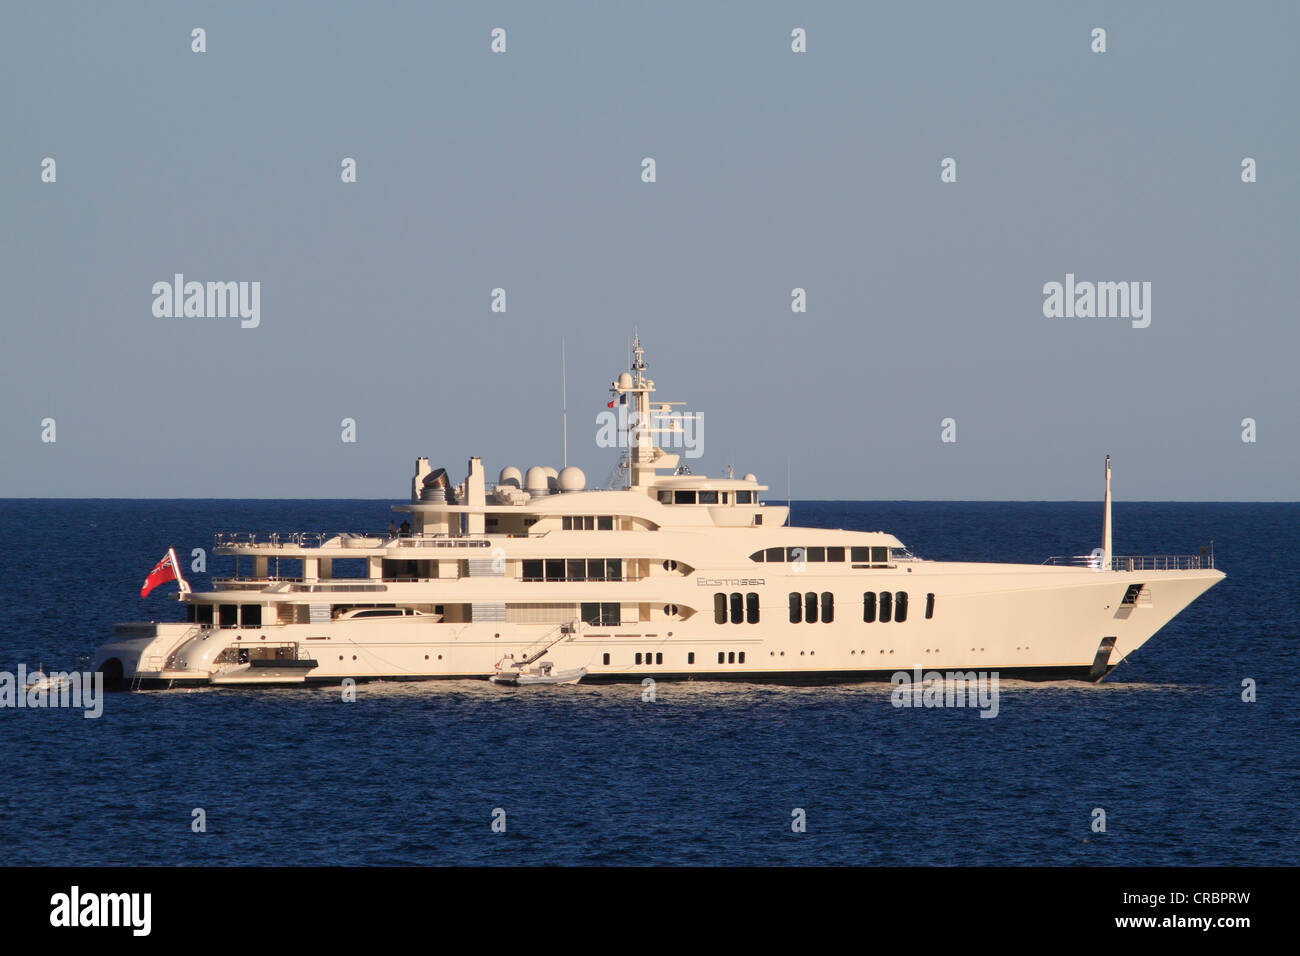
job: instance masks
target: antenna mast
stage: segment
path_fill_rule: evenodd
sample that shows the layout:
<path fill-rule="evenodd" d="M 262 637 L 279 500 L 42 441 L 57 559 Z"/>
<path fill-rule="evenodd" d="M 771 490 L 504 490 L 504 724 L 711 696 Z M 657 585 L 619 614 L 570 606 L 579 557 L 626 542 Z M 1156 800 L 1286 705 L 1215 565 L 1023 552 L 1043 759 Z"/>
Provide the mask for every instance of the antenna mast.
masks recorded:
<path fill-rule="evenodd" d="M 562 434 L 563 450 L 562 455 L 563 467 L 567 467 L 567 371 L 565 351 L 565 340 L 562 336 Z"/>

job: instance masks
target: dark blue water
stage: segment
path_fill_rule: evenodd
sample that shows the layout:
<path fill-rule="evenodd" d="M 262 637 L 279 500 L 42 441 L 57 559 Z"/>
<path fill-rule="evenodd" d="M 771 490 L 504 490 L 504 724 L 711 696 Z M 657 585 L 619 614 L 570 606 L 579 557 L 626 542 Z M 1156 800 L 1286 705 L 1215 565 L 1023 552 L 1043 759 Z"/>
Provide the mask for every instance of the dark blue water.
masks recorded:
<path fill-rule="evenodd" d="M 357 702 L 344 705 L 336 689 L 173 691 L 109 696 L 102 719 L 86 721 L 79 711 L 0 709 L 0 828 L 32 864 L 746 863 L 951 864 L 1291 864 L 1299 863 L 1300 725 L 1294 689 L 1300 597 L 1300 504 L 1116 504 L 1115 553 L 1190 553 L 1214 539 L 1218 566 L 1228 574 L 1102 685 L 1003 683 L 999 716 L 981 720 L 975 710 L 895 709 L 882 686 L 800 689 L 660 683 L 656 703 L 642 703 L 639 686 L 572 687 L 522 694 L 479 682 L 362 684 Z M 118 620 L 177 617 L 170 584 L 142 602 L 139 582 L 171 543 L 185 560 L 217 530 L 331 530 L 387 528 L 386 501 L 14 501 L 0 502 L 0 670 L 44 660 L 47 669 L 73 669 Z M 921 557 L 1038 562 L 1050 554 L 1085 554 L 1100 542 L 1100 506 L 1074 503 L 795 503 L 796 524 L 893 531 Z M 1089 830 L 1095 807 L 1107 811 L 1107 833 Z M 1241 702 L 1242 679 L 1258 682 L 1258 701 Z M 206 811 L 207 833 L 190 832 L 193 809 Z M 807 832 L 791 832 L 792 809 L 806 810 Z M 506 810 L 506 833 L 491 832 L 493 808 Z M 215 559 L 208 570 L 227 574 L 230 559 Z"/>

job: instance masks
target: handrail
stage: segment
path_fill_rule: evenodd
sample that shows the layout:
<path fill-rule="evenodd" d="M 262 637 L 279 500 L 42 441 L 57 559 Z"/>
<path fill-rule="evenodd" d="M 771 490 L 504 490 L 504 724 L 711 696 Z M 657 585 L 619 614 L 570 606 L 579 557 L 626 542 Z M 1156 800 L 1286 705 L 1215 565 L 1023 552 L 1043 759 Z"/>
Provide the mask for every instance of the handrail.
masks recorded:
<path fill-rule="evenodd" d="M 1109 569 L 1116 571 L 1157 571 L 1214 569 L 1214 555 L 1210 553 L 1183 555 L 1154 555 L 1112 556 Z M 1095 569 L 1100 569 L 1100 557 L 1091 555 L 1076 555 L 1072 556 L 1051 556 L 1041 563 L 1047 565 L 1085 567 Z"/>
<path fill-rule="evenodd" d="M 492 542 L 485 538 L 455 537 L 444 534 L 426 534 L 398 533 L 391 535 L 386 530 L 372 533 L 344 532 L 218 532 L 214 534 L 214 547 L 276 547 L 321 548 L 328 542 L 337 540 L 342 547 L 347 548 L 347 541 L 376 540 L 368 547 L 385 547 L 391 545 L 402 547 L 490 547 Z"/>

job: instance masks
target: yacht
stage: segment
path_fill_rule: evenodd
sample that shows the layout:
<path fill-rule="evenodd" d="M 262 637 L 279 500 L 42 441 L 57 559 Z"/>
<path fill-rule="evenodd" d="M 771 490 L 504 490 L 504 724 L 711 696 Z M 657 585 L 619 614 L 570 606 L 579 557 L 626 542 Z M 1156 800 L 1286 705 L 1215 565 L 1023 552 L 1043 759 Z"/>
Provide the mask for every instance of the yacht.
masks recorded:
<path fill-rule="evenodd" d="M 469 458 L 464 480 L 456 484 L 426 457 L 417 458 L 409 501 L 393 506 L 403 525 L 378 532 L 217 533 L 214 552 L 234 559 L 232 576 L 213 578 L 210 591 L 192 591 L 172 557 L 184 621 L 119 623 L 93 660 L 109 687 L 132 689 L 180 686 L 327 684 L 364 680 L 485 679 L 512 686 L 532 679 L 761 681 L 792 684 L 889 680 L 901 671 L 994 672 L 1007 679 L 1100 681 L 1198 596 L 1225 577 L 1208 554 L 1117 557 L 1111 553 L 1110 463 L 1107 457 L 1101 546 L 1089 554 L 1029 564 L 921 560 L 890 532 L 790 527 L 788 505 L 768 503 L 754 474 L 713 478 L 691 473 L 678 453 L 684 417 L 656 399 L 638 337 L 630 365 L 610 386 L 622 451 L 610 488 L 590 488 L 577 467 L 504 467 L 490 484 L 480 458 Z"/>

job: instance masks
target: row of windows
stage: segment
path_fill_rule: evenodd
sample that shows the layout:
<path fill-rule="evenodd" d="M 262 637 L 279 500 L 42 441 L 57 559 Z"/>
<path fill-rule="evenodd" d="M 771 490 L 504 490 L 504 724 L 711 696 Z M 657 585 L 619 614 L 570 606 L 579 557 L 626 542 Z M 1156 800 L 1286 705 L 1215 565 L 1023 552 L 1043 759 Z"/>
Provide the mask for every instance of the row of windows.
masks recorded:
<path fill-rule="evenodd" d="M 714 490 L 680 490 L 674 491 L 664 490 L 659 492 L 659 499 L 662 504 L 729 504 L 729 493 L 725 491 L 721 492 Z M 736 504 L 752 504 L 756 503 L 753 490 L 739 490 L 734 492 L 734 500 Z"/>
<path fill-rule="evenodd" d="M 715 624 L 726 624 L 729 618 L 732 624 L 748 623 L 753 624 L 759 622 L 759 597 L 757 593 L 751 592 L 743 595 L 738 592 L 732 592 L 729 596 L 725 593 L 719 592 L 714 595 Z"/>
<path fill-rule="evenodd" d="M 562 516 L 562 530 L 613 530 L 613 516 Z"/>
<path fill-rule="evenodd" d="M 829 623 L 834 621 L 834 595 L 830 592 L 822 592 L 819 601 L 817 592 L 807 592 L 802 595 L 798 592 L 790 592 L 789 597 L 789 614 L 791 623 Z"/>
<path fill-rule="evenodd" d="M 536 559 L 522 561 L 523 581 L 618 581 L 622 579 L 621 559 L 590 558 L 592 559 L 573 558 L 569 559 Z"/>
<path fill-rule="evenodd" d="M 908 592 L 903 591 L 895 592 L 881 591 L 878 596 L 875 592 L 866 592 L 863 596 L 863 621 L 871 624 L 878 620 L 885 623 L 892 621 L 901 623 L 907 620 L 909 601 Z M 932 619 L 934 615 L 935 601 L 935 593 L 927 593 L 926 600 L 925 619 Z"/>
<path fill-rule="evenodd" d="M 647 664 L 661 665 L 663 661 L 663 654 L 659 652 L 650 653 L 636 653 L 635 660 L 636 665 Z M 745 663 L 745 652 L 720 652 L 718 654 L 718 663 Z M 687 663 L 691 665 L 695 664 L 695 652 L 688 652 Z M 612 662 L 610 653 L 603 653 L 603 664 L 608 665 Z"/>
<path fill-rule="evenodd" d="M 759 563 L 805 563 L 843 562 L 847 560 L 855 564 L 886 565 L 889 560 L 889 548 L 885 546 L 854 546 L 849 548 L 836 546 L 816 546 L 814 547 L 774 547 L 757 551 L 750 555 L 750 560 Z"/>
<path fill-rule="evenodd" d="M 581 618 L 583 622 L 590 625 L 609 627 L 621 626 L 621 605 L 617 603 L 605 603 L 585 602 L 580 605 Z"/>
<path fill-rule="evenodd" d="M 222 604 L 217 606 L 217 622 L 221 628 L 250 627 L 262 627 L 262 606 L 258 604 L 237 605 L 233 604 Z M 214 604 L 186 604 L 186 622 L 212 626 L 214 622 Z"/>

